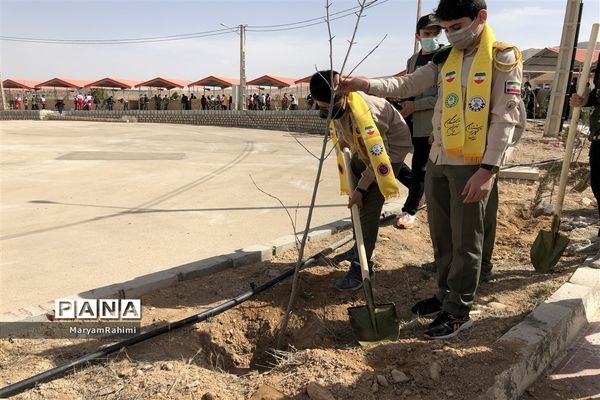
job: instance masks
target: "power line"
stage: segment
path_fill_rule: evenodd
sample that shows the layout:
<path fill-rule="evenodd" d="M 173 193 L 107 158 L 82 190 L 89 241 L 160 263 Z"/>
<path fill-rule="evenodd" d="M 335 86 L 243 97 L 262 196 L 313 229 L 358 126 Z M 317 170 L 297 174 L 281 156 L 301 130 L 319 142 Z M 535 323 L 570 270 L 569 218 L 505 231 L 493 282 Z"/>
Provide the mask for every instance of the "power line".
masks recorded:
<path fill-rule="evenodd" d="M 173 38 L 179 38 L 184 37 L 201 35 L 222 32 L 227 31 L 227 29 L 220 29 L 194 33 L 162 36 L 149 37 L 135 38 L 113 39 L 55 39 L 33 38 L 24 37 L 4 36 L 0 36 L 0 38 L 6 39 L 39 41 L 66 42 L 87 42 L 92 41 L 96 43 L 103 42 L 108 42 L 106 43 L 115 42 L 144 41 L 149 40 L 157 40 Z"/>
<path fill-rule="evenodd" d="M 255 28 L 259 29 L 266 28 L 277 28 L 281 27 L 297 25 L 315 21 L 322 20 L 325 16 L 314 18 L 302 21 L 292 22 L 294 23 L 289 23 L 274 25 L 268 25 L 258 26 L 248 25 L 247 28 Z M 330 13 L 330 17 L 350 11 L 354 11 L 359 10 L 362 6 L 356 6 L 351 8 L 350 8 L 333 13 Z M 383 4 L 389 0 L 373 0 L 367 3 L 366 2 L 364 9 L 372 7 L 377 3 Z"/>
<path fill-rule="evenodd" d="M 263 29 L 257 30 L 259 29 L 249 29 L 246 31 L 253 32 L 266 32 L 285 31 L 305 28 L 308 27 L 323 24 L 327 22 L 326 17 L 314 19 L 317 20 L 321 19 L 320 21 L 302 25 L 300 26 L 295 26 L 284 28 Z M 351 11 L 333 18 L 332 19 L 330 15 L 329 21 L 334 21 L 340 19 L 345 18 L 352 15 L 355 15 L 355 11 Z M 384 0 L 376 4 L 372 4 L 378 0 L 374 0 L 376 1 L 371 2 L 369 6 L 365 6 L 365 9 L 374 7 L 388 1 L 389 0 Z M 335 14 L 341 14 L 339 12 Z M 353 10 L 352 8 L 348 10 Z"/>
<path fill-rule="evenodd" d="M 213 33 L 202 33 L 183 35 L 179 37 L 163 37 L 154 39 L 142 40 L 141 39 L 135 40 L 115 40 L 110 42 L 104 41 L 86 40 L 88 41 L 62 40 L 27 38 L 21 38 L 0 36 L 0 40 L 19 42 L 50 44 L 83 44 L 81 45 L 96 44 L 104 45 L 125 44 L 150 43 L 172 41 L 217 36 L 229 34 L 231 30 L 223 29 L 222 31 Z"/>
<path fill-rule="evenodd" d="M 0 36 L 0 40 L 5 41 L 47 44 L 92 44 L 96 45 L 109 44 L 127 44 L 150 43 L 200 38 L 224 35 L 228 33 L 232 32 L 232 28 L 231 28 L 184 34 L 162 36 L 120 39 L 54 39 L 8 36 Z M 326 16 L 289 23 L 275 25 L 253 26 L 247 26 L 254 29 L 246 29 L 250 32 L 269 32 L 301 29 L 326 23 Z M 356 10 L 361 8 L 361 6 L 356 6 L 330 14 L 330 21 L 341 19 L 355 14 Z M 368 9 L 382 4 L 390 0 L 373 0 L 365 4 L 364 9 Z M 331 16 L 337 16 L 332 19 Z"/>

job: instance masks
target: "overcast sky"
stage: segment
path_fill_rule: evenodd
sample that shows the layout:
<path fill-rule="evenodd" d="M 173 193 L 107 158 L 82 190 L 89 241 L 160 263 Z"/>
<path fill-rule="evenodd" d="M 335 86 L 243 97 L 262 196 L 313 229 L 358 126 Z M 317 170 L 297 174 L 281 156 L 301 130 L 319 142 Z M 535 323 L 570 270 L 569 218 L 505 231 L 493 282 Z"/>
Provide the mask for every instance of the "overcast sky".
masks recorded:
<path fill-rule="evenodd" d="M 246 66 L 248 80 L 265 74 L 298 78 L 312 74 L 316 65 L 323 69 L 329 66 L 327 25 L 321 24 L 301 29 L 272 32 L 252 32 L 250 27 L 291 23 L 325 16 L 324 0 L 230 1 L 225 0 L 167 1 L 124 0 L 114 1 L 22 1 L 0 0 L 1 22 L 1 36 L 55 39 L 119 39 L 175 35 L 224 29 L 221 23 L 230 26 L 248 24 Z M 239 35 L 227 32 L 217 36 L 154 43 L 111 45 L 81 45 L 47 44 L 0 41 L 2 78 L 45 80 L 56 76 L 77 79 L 97 79 L 107 76 L 136 80 L 145 80 L 158 76 L 188 80 L 196 80 L 212 74 L 239 78 Z M 383 43 L 357 70 L 355 74 L 378 76 L 393 74 L 405 69 L 406 59 L 412 54 L 417 0 L 388 0 L 367 11 L 359 27 L 356 42 L 348 64 L 351 68 L 387 34 Z M 488 0 L 489 21 L 498 40 L 514 43 L 522 49 L 559 45 L 567 0 Z M 340 68 L 355 21 L 353 16 L 332 21 L 334 40 L 334 68 Z M 579 41 L 588 41 L 592 23 L 600 19 L 600 1 L 586 0 Z M 337 12 L 356 6 L 356 1 L 334 0 L 330 12 Z M 423 13 L 432 12 L 438 1 L 423 0 Z"/>

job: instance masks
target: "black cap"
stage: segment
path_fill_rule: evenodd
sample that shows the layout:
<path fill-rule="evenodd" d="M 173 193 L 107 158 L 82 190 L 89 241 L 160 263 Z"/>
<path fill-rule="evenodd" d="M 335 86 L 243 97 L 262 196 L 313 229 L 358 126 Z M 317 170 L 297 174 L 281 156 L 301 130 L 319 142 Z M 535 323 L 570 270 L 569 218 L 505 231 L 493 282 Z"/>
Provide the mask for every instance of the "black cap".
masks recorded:
<path fill-rule="evenodd" d="M 430 27 L 436 27 L 441 29 L 441 26 L 435 17 L 434 14 L 427 14 L 429 15 L 422 16 L 417 23 L 416 30 L 417 34 L 422 29 L 424 29 Z"/>

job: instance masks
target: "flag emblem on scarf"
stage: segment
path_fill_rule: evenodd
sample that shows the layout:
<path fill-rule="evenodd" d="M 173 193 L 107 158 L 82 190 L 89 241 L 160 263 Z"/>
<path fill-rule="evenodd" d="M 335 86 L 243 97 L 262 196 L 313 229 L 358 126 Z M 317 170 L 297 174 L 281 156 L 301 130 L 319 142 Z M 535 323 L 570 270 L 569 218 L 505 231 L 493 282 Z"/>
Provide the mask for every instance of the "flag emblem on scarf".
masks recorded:
<path fill-rule="evenodd" d="M 476 84 L 480 84 L 484 82 L 486 78 L 486 73 L 484 72 L 478 72 L 474 74 L 474 76 L 473 80 Z"/>
<path fill-rule="evenodd" d="M 455 71 L 451 71 L 445 74 L 445 80 L 449 83 L 453 82 L 456 77 L 456 73 Z"/>
<path fill-rule="evenodd" d="M 369 125 L 364 128 L 367 134 L 372 135 L 375 133 L 375 127 L 371 125 Z"/>

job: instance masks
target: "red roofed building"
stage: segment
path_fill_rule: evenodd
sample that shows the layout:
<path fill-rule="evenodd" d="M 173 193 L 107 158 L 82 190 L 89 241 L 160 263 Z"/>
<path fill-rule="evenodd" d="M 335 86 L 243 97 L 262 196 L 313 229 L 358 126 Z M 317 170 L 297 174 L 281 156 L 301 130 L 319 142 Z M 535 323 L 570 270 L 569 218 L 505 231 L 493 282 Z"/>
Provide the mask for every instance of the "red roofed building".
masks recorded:
<path fill-rule="evenodd" d="M 51 79 L 47 81 L 42 82 L 36 85 L 35 88 L 41 88 L 48 87 L 57 88 L 80 89 L 86 86 L 91 81 L 87 80 L 79 80 L 67 78 L 60 78 L 56 77 Z"/>
<path fill-rule="evenodd" d="M 205 87 L 218 87 L 222 89 L 230 87 L 239 85 L 239 79 L 225 77 L 215 76 L 211 75 L 211 76 L 206 77 L 192 83 L 188 84 L 188 87 L 198 86 Z"/>
<path fill-rule="evenodd" d="M 255 86 L 259 86 L 276 87 L 280 89 L 284 87 L 289 87 L 295 84 L 296 79 L 287 77 L 281 77 L 266 75 L 262 75 L 264 76 L 259 77 L 247 82 L 247 85 Z"/>
<path fill-rule="evenodd" d="M 134 85 L 135 88 L 145 87 L 158 88 L 164 88 L 168 90 L 175 89 L 173 88 L 178 88 L 182 89 L 188 86 L 191 82 L 189 81 L 163 78 L 161 77 L 157 77 L 150 80 L 143 82 Z"/>
<path fill-rule="evenodd" d="M 41 82 L 37 81 L 27 80 L 13 79 L 7 79 L 2 82 L 5 89 L 15 89 L 34 90 L 36 85 L 37 85 Z"/>
<path fill-rule="evenodd" d="M 545 84 L 551 84 L 554 79 L 555 70 L 557 65 L 560 47 L 543 48 L 523 62 L 523 73 L 524 81 L 530 80 L 533 87 Z M 587 50 L 579 48 L 575 52 L 574 71 L 581 71 Z M 597 65 L 598 58 L 600 53 L 600 49 L 596 49 L 592 57 L 592 62 Z M 574 72 L 574 76 L 578 76 L 578 72 Z"/>
<path fill-rule="evenodd" d="M 138 81 L 128 80 L 116 78 L 107 77 L 90 83 L 84 86 L 87 88 L 109 88 L 130 89 L 140 82 Z"/>

